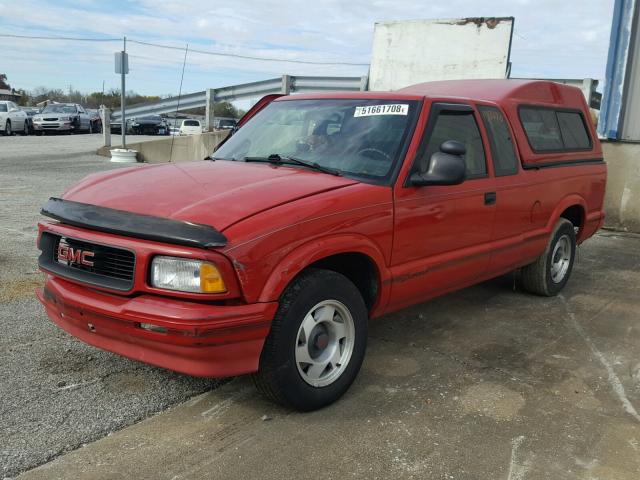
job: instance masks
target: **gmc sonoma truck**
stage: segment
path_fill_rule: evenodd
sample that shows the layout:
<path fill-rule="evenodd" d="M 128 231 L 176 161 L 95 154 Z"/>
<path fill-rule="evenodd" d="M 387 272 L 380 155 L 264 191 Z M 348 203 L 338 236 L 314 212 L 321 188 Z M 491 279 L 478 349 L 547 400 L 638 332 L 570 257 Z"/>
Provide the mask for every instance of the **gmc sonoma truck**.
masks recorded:
<path fill-rule="evenodd" d="M 52 220 L 39 223 L 39 267 L 47 274 L 44 288 L 37 293 L 50 318 L 63 329 L 87 343 L 133 359 L 191 375 L 218 377 L 253 374 L 257 388 L 271 399 L 302 411 L 320 408 L 338 399 L 349 387 L 359 371 L 365 353 L 368 320 L 520 268 L 522 288 L 537 295 L 555 296 L 570 278 L 577 245 L 593 235 L 602 224 L 606 166 L 581 90 L 547 81 L 485 80 L 423 83 L 395 92 L 330 93 L 264 97 L 244 118 L 207 161 L 136 167 L 92 175 L 45 204 L 41 212 Z"/>

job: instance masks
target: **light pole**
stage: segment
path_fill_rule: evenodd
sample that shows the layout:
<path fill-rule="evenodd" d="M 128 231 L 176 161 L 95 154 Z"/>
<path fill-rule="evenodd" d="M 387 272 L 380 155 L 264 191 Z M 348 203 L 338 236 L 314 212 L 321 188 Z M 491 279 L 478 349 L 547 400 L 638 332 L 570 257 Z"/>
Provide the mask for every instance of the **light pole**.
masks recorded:
<path fill-rule="evenodd" d="M 126 95 L 125 91 L 125 77 L 128 70 L 128 61 L 126 51 L 126 36 L 124 36 L 123 41 L 122 61 L 121 76 L 121 116 L 122 122 L 121 126 L 122 148 L 126 150 L 126 134 L 125 99 Z"/>
<path fill-rule="evenodd" d="M 125 77 L 129 70 L 128 67 L 128 56 L 126 52 L 126 36 L 123 37 L 123 50 L 115 53 L 115 73 L 121 75 L 121 126 L 122 148 L 126 148 L 126 130 L 125 101 L 126 93 Z"/>

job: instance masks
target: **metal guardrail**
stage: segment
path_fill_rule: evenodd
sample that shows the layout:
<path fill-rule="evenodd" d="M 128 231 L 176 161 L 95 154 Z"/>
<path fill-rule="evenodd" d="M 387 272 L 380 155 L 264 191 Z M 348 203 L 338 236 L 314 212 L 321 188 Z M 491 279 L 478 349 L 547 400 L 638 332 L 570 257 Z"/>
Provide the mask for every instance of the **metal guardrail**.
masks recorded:
<path fill-rule="evenodd" d="M 127 108 L 126 114 L 127 118 L 132 118 L 137 116 L 141 116 L 166 113 L 175 112 L 179 104 L 181 110 L 206 106 L 206 91 L 202 91 L 184 95 L 179 98 L 175 97 L 165 98 L 157 102 L 151 102 L 132 106 Z M 111 120 L 119 120 L 121 117 L 121 111 L 112 111 Z"/>
<path fill-rule="evenodd" d="M 367 88 L 368 77 L 330 77 L 308 76 L 284 76 L 266 80 L 236 85 L 187 94 L 177 97 L 166 98 L 156 102 L 134 105 L 127 108 L 127 118 L 141 116 L 174 112 L 178 109 L 185 110 L 200 107 L 210 107 L 215 103 L 225 101 L 232 101 L 262 96 L 274 93 L 295 93 L 329 91 L 361 91 Z M 119 120 L 121 116 L 120 111 L 114 111 L 111 116 L 112 120 Z M 207 118 L 211 117 L 207 113 Z"/>

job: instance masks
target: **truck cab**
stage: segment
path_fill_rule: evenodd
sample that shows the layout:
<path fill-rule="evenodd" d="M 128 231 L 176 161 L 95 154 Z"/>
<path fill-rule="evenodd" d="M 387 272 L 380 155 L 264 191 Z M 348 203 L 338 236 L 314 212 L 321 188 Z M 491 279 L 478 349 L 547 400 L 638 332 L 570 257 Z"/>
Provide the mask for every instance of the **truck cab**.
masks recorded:
<path fill-rule="evenodd" d="M 193 375 L 220 377 L 251 373 L 259 390 L 276 401 L 302 411 L 319 408 L 339 399 L 356 377 L 366 350 L 368 321 L 385 314 L 518 269 L 523 289 L 539 296 L 557 295 L 569 280 L 577 247 L 602 226 L 606 165 L 580 89 L 545 81 L 481 80 L 424 83 L 395 92 L 360 92 L 270 96 L 252 108 L 207 161 L 130 168 L 91 176 L 45 204 L 42 213 L 50 219 L 39 224 L 40 267 L 47 275 L 46 285 L 38 294 L 53 322 L 85 342 L 134 359 Z"/>

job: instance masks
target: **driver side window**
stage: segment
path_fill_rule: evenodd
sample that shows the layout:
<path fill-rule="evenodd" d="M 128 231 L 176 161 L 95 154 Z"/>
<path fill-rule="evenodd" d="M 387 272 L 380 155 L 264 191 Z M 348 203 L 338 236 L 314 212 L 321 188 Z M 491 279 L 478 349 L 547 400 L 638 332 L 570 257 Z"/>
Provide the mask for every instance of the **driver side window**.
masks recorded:
<path fill-rule="evenodd" d="M 435 119 L 435 124 L 429 137 L 427 146 L 419 162 L 419 169 L 422 174 L 428 170 L 431 156 L 439 150 L 441 144 L 448 140 L 455 140 L 464 144 L 466 151 L 464 158 L 466 166 L 466 175 L 467 179 L 483 177 L 487 175 L 487 170 L 484 149 L 480 132 L 473 111 L 450 111 L 442 110 Z"/>

